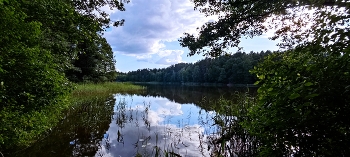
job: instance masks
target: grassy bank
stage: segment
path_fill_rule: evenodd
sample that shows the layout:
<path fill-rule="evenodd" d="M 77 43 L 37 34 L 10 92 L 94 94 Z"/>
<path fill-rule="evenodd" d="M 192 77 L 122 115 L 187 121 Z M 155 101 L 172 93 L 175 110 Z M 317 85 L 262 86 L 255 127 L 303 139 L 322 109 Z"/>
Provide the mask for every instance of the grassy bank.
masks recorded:
<path fill-rule="evenodd" d="M 106 83 L 94 84 L 80 84 L 76 85 L 75 89 L 73 90 L 72 95 L 73 98 L 90 97 L 95 97 L 108 95 L 112 93 L 128 93 L 139 92 L 143 90 L 145 88 L 144 87 L 131 84 L 131 83 L 108 82 L 107 82 Z"/>
<path fill-rule="evenodd" d="M 56 104 L 52 104 L 33 110 L 26 112 L 20 112 L 15 105 L 13 108 L 5 108 L 0 111 L 0 148 L 0 152 L 6 156 L 11 156 L 11 154 L 21 151 L 25 149 L 40 139 L 45 138 L 46 134 L 50 132 L 62 118 L 62 113 L 71 107 L 83 104 L 90 101 L 103 100 L 115 93 L 138 93 L 143 91 L 144 87 L 133 85 L 129 83 L 124 83 L 108 82 L 110 83 L 90 84 L 79 84 L 75 85 L 74 90 L 61 98 Z"/>
<path fill-rule="evenodd" d="M 113 82 L 106 82 L 104 83 L 100 83 L 96 84 L 92 83 L 84 84 L 76 84 L 75 88 L 71 94 L 71 102 L 72 106 L 77 105 L 83 104 L 83 103 L 91 101 L 94 101 L 98 99 L 105 99 L 111 95 L 111 94 L 120 93 L 124 93 L 135 94 L 143 92 L 145 88 L 145 87 L 129 83 Z"/>

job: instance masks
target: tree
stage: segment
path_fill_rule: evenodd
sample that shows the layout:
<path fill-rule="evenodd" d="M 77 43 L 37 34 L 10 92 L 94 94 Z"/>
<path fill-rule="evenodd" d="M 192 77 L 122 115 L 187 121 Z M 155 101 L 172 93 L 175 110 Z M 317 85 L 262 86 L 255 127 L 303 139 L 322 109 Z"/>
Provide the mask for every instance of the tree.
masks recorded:
<path fill-rule="evenodd" d="M 113 57 L 113 52 L 110 46 L 107 42 L 105 38 L 101 37 L 99 34 L 95 34 L 93 41 L 85 40 L 77 45 L 78 49 L 82 50 L 83 52 L 77 54 L 77 59 L 72 61 L 73 68 L 66 70 L 66 74 L 68 78 L 72 81 L 77 82 L 89 81 L 96 82 L 102 82 L 115 80 L 116 76 L 115 65 L 115 61 Z"/>
<path fill-rule="evenodd" d="M 111 21 L 110 16 L 107 12 L 101 9 L 101 8 L 105 6 L 108 6 L 111 10 L 116 9 L 120 11 L 125 11 L 124 4 L 130 2 L 130 0 L 93 0 L 89 1 L 83 0 L 69 0 L 70 4 L 75 7 L 79 14 L 85 17 L 87 17 L 93 21 L 97 22 L 92 24 L 99 24 L 96 26 L 102 30 L 104 30 L 112 25 L 116 27 L 119 26 L 123 25 L 125 20 L 123 19 L 119 21 Z"/>
<path fill-rule="evenodd" d="M 250 108 L 249 115 L 251 120 L 243 122 L 247 130 L 261 142 L 259 150 L 261 156 L 345 156 L 349 154 L 350 132 L 350 120 L 347 115 L 349 111 L 349 87 L 350 53 L 349 40 L 350 2 L 341 0 L 322 0 L 318 1 L 306 0 L 291 0 L 281 1 L 259 0 L 255 1 L 241 0 L 194 0 L 195 8 L 208 15 L 219 15 L 219 19 L 213 22 L 209 22 L 202 26 L 197 37 L 187 33 L 180 40 L 182 46 L 189 48 L 190 54 L 203 53 L 207 55 L 216 56 L 226 53 L 226 48 L 238 47 L 242 37 L 253 37 L 261 35 L 269 30 L 276 30 L 270 40 L 281 39 L 279 46 L 288 51 L 281 53 L 273 54 L 251 71 L 259 77 L 257 84 L 261 86 L 258 91 L 258 103 Z"/>
<path fill-rule="evenodd" d="M 67 80 L 65 72 L 73 67 L 73 62 L 77 60 L 77 56 L 83 54 L 87 54 L 89 59 L 93 57 L 99 61 L 90 66 L 95 68 L 92 74 L 102 80 L 110 79 L 115 77 L 114 61 L 110 47 L 104 38 L 101 37 L 102 31 L 113 23 L 114 26 L 122 25 L 123 21 L 111 21 L 108 15 L 99 8 L 106 5 L 124 11 L 123 3 L 129 1 L 107 0 L 90 1 L 72 0 L 34 0 L 30 1 L 20 0 L 0 0 L 0 11 L 1 15 L 0 32 L 0 121 L 0 151 L 16 146 L 26 146 L 35 140 L 37 136 L 51 127 L 60 119 L 59 114 L 67 104 L 67 96 L 71 88 L 69 81 Z M 79 49 L 77 45 L 83 45 L 86 44 L 85 48 Z"/>
<path fill-rule="evenodd" d="M 102 36 L 103 30 L 111 25 L 110 20 L 106 13 L 98 8 L 105 5 L 109 5 L 123 11 L 123 4 L 118 1 L 58 1 L 36 0 L 24 4 L 24 6 L 28 11 L 29 20 L 37 21 L 42 23 L 44 35 L 42 39 L 42 47 L 51 51 L 54 56 L 56 63 L 61 66 L 58 70 L 63 71 L 70 80 L 75 82 L 88 81 L 92 81 L 97 82 L 114 80 L 110 77 L 116 77 L 112 50 L 106 40 Z M 122 24 L 119 20 L 115 26 Z"/>
<path fill-rule="evenodd" d="M 183 63 L 176 64 L 169 67 L 150 71 L 149 69 L 138 69 L 137 71 L 133 71 L 129 72 L 124 75 L 121 75 L 116 79 L 121 80 L 125 78 L 125 81 L 135 81 L 146 82 L 150 81 L 165 82 L 174 82 L 183 83 L 187 82 L 206 83 L 221 83 L 244 84 L 253 84 L 257 78 L 248 71 L 254 66 L 258 64 L 256 63 L 264 57 L 265 52 L 261 52 L 261 54 L 251 52 L 250 54 L 242 53 L 237 53 L 234 55 L 230 55 L 222 56 L 215 58 L 206 58 L 193 64 Z M 93 60 L 90 60 L 86 62 L 93 65 Z M 162 76 L 159 75 L 158 72 L 162 72 Z M 76 73 L 81 74 L 81 70 Z M 255 61 L 252 61 L 254 57 Z"/>
<path fill-rule="evenodd" d="M 194 66 L 192 74 L 192 80 L 193 78 L 192 82 L 201 82 L 201 77 L 202 79 L 200 69 L 198 65 L 197 65 L 195 66 Z"/>
<path fill-rule="evenodd" d="M 48 108 L 53 105 L 60 109 L 64 105 L 65 97 L 68 92 L 69 86 L 68 82 L 62 73 L 56 71 L 57 66 L 50 51 L 41 48 L 39 39 L 43 36 L 40 27 L 42 23 L 33 21 L 27 21 L 27 16 L 22 7 L 20 2 L 16 1 L 0 1 L 1 24 L 0 25 L 1 32 L 0 33 L 0 65 L 0 80 L 1 84 L 0 89 L 0 117 L 1 121 L 0 132 L 0 151 L 17 143 L 24 144 L 26 140 L 32 138 L 34 132 L 39 132 L 48 127 L 42 125 L 53 119 L 43 117 L 41 111 Z"/>
<path fill-rule="evenodd" d="M 209 22 L 201 27 L 198 36 L 186 33 L 184 37 L 180 38 L 180 42 L 183 47 L 188 47 L 190 51 L 189 55 L 193 55 L 197 53 L 202 53 L 213 56 L 217 56 L 223 53 L 229 48 L 234 47 L 238 47 L 242 37 L 250 37 L 259 36 L 271 29 L 275 29 L 274 34 L 270 39 L 274 40 L 279 38 L 283 41 L 278 45 L 282 48 L 291 48 L 313 44 L 321 45 L 323 49 L 339 54 L 349 49 L 349 29 L 348 29 L 350 17 L 349 14 L 350 2 L 341 0 L 322 0 L 318 1 L 308 0 L 273 0 L 258 0 L 254 1 L 246 0 L 194 0 L 195 8 L 202 12 L 208 16 L 213 15 L 219 15 L 218 21 Z"/>

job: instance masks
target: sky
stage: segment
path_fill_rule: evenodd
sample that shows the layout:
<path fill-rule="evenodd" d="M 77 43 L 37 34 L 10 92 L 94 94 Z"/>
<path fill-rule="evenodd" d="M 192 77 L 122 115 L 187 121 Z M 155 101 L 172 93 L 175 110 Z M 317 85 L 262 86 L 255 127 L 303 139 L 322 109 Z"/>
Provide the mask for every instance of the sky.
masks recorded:
<path fill-rule="evenodd" d="M 189 52 L 187 48 L 180 47 L 178 40 L 186 32 L 194 35 L 198 34 L 196 28 L 202 26 L 204 23 L 217 20 L 217 17 L 205 17 L 205 15 L 194 9 L 194 4 L 189 0 L 133 0 L 125 5 L 126 11 L 122 12 L 115 10 L 109 10 L 106 6 L 105 10 L 109 13 L 112 20 L 116 20 L 125 19 L 124 26 L 110 28 L 103 34 L 112 48 L 116 62 L 116 67 L 117 71 L 122 72 L 136 71 L 138 69 L 151 68 L 164 68 L 179 63 L 194 63 L 206 57 L 201 55 L 187 56 Z M 241 45 L 246 53 L 252 51 L 259 52 L 262 50 L 277 50 L 276 42 L 267 39 L 269 33 L 252 39 L 242 39 Z"/>

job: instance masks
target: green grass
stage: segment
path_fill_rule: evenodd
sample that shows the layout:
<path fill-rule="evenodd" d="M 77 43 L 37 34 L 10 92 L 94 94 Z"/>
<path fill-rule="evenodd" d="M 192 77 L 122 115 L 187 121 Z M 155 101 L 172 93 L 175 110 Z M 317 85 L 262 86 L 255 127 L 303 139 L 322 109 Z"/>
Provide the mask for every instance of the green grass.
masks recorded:
<path fill-rule="evenodd" d="M 5 153 L 12 153 L 19 151 L 26 148 L 41 138 L 45 138 L 46 133 L 56 125 L 62 118 L 62 113 L 69 108 L 93 101 L 101 100 L 105 100 L 113 94 L 118 93 L 127 93 L 136 94 L 144 91 L 145 87 L 133 85 L 129 83 L 125 83 L 109 82 L 110 83 L 90 84 L 77 84 L 72 92 L 68 95 L 62 96 L 56 104 L 50 104 L 41 108 L 23 113 L 18 110 L 18 106 L 11 106 L 4 108 L 0 111 L 0 157 L 2 157 L 4 153 L 6 157 L 9 155 Z"/>
<path fill-rule="evenodd" d="M 108 82 L 104 83 L 94 84 L 78 84 L 74 90 L 73 89 L 72 96 L 75 97 L 80 97 L 103 96 L 108 95 L 112 93 L 119 93 L 136 92 L 141 91 L 145 89 L 145 87 L 141 86 L 134 85 L 130 83 L 109 82 Z"/>

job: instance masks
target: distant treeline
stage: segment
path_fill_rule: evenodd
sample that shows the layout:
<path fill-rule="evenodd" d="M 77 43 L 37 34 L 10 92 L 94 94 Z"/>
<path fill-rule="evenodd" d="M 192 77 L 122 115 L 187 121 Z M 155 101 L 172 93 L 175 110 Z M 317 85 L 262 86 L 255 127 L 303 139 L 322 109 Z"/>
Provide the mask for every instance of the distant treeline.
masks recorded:
<path fill-rule="evenodd" d="M 215 58 L 206 58 L 195 63 L 182 63 L 176 64 L 166 68 L 158 69 L 140 69 L 126 73 L 118 73 L 117 81 L 148 82 L 157 82 L 186 83 L 193 82 L 200 83 L 204 83 L 247 84 L 253 84 L 257 80 L 256 76 L 252 75 L 249 70 L 255 67 L 260 60 L 265 56 L 272 53 L 269 49 L 267 51 L 244 53 L 246 52 L 238 52 L 232 55 L 226 55 Z"/>

